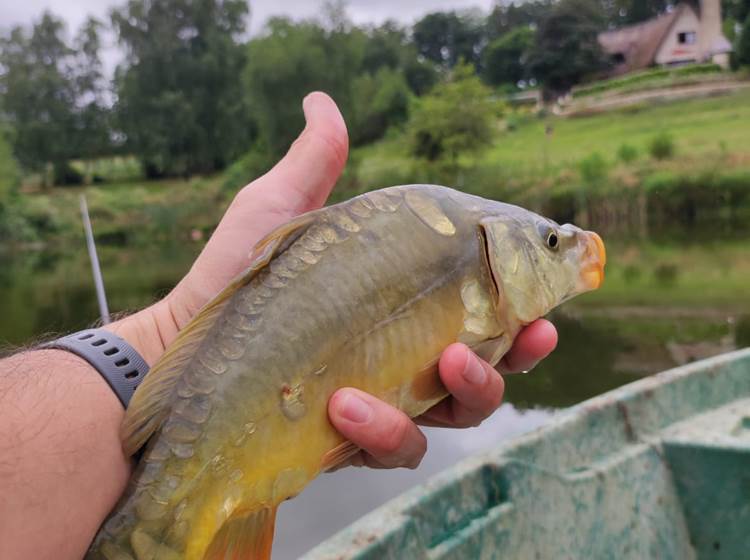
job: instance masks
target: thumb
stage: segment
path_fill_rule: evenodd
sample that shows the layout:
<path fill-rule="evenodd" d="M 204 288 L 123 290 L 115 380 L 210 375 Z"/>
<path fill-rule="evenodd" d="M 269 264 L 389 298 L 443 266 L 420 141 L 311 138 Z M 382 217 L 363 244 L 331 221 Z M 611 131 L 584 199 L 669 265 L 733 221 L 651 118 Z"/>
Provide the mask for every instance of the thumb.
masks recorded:
<path fill-rule="evenodd" d="M 188 274 L 172 293 L 173 311 L 178 328 L 184 326 L 194 313 L 225 286 L 228 281 L 248 265 L 251 249 L 260 239 L 274 228 L 299 214 L 322 206 L 342 171 L 348 155 L 348 137 L 345 122 L 334 101 L 327 94 L 316 92 L 307 96 L 302 103 L 307 126 L 285 156 L 272 170 L 240 190 Z"/>
<path fill-rule="evenodd" d="M 303 107 L 306 123 L 305 129 L 293 144 L 283 159 L 265 175 L 249 185 L 246 189 L 253 191 L 253 195 L 273 201 L 277 211 L 293 216 L 322 206 L 342 172 L 348 156 L 348 134 L 344 120 L 334 101 L 324 92 L 313 92 L 303 99 Z"/>

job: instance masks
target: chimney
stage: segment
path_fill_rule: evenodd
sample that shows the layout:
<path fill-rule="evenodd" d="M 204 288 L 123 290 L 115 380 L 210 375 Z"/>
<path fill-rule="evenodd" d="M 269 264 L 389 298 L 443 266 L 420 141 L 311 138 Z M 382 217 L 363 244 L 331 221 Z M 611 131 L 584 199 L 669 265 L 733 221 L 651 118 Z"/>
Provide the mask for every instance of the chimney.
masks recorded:
<path fill-rule="evenodd" d="M 712 57 L 716 52 L 723 37 L 720 0 L 700 0 L 700 11 L 699 16 L 700 20 L 698 36 L 699 56 L 701 61 L 711 61 Z"/>

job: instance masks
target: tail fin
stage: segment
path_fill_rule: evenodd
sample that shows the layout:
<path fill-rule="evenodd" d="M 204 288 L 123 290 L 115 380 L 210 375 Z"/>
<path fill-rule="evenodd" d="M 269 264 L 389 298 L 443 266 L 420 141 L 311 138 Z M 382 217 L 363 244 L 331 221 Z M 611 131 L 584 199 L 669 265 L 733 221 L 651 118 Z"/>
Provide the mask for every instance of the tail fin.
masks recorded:
<path fill-rule="evenodd" d="M 266 507 L 251 511 L 244 510 L 235 511 L 223 525 L 213 539 L 204 556 L 204 560 L 270 560 L 276 513 L 276 506 Z"/>

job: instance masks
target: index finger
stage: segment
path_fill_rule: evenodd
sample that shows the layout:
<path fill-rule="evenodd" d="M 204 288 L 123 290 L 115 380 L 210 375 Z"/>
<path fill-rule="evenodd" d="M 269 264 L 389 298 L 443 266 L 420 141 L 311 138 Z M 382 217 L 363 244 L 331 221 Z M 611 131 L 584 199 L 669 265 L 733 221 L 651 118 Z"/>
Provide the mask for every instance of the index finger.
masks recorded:
<path fill-rule="evenodd" d="M 517 336 L 512 347 L 496 367 L 503 374 L 524 372 L 532 369 L 555 349 L 558 339 L 557 331 L 552 323 L 545 319 L 538 319 L 523 329 Z"/>

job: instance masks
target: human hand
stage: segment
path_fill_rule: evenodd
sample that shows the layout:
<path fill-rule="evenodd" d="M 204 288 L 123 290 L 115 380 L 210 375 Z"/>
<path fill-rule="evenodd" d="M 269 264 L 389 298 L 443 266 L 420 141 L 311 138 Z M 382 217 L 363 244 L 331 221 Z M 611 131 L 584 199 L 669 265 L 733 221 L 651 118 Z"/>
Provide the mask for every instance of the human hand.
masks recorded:
<path fill-rule="evenodd" d="M 348 138 L 345 123 L 334 102 L 324 93 L 312 93 L 302 102 L 307 125 L 284 158 L 270 171 L 239 191 L 210 239 L 188 273 L 168 296 L 150 307 L 107 326 L 134 346 L 149 364 L 153 364 L 192 317 L 232 279 L 249 265 L 252 247 L 273 229 L 300 214 L 322 206 L 344 168 L 348 153 Z M 329 404 L 329 415 L 334 426 L 346 437 L 365 450 L 353 459 L 353 463 L 381 467 L 416 466 L 424 453 L 426 446 L 423 434 L 403 412 L 354 389 L 342 389 L 333 396 Z M 498 372 L 458 343 L 443 352 L 439 367 L 440 375 L 451 396 L 417 419 L 421 424 L 460 427 L 477 425 L 500 405 L 503 393 L 503 381 Z M 519 334 L 513 347 L 498 367 L 501 372 L 528 370 L 551 351 L 556 343 L 556 331 L 549 322 L 541 320 L 530 325 Z M 358 397 L 370 406 L 370 414 L 364 423 L 347 420 L 343 411 L 355 402 L 351 397 Z"/>
<path fill-rule="evenodd" d="M 477 426 L 500 406 L 504 391 L 504 383 L 501 373 L 515 373 L 530 370 L 553 350 L 557 343 L 557 332 L 549 321 L 540 318 L 519 333 L 512 348 L 495 368 L 474 354 L 463 344 L 453 344 L 444 351 L 439 361 L 439 375 L 451 395 L 413 421 L 404 412 L 356 389 L 346 388 L 338 390 L 329 401 L 329 418 L 338 431 L 361 449 L 347 464 L 377 468 L 417 467 L 426 452 L 426 438 L 417 425 L 462 428 Z"/>

